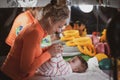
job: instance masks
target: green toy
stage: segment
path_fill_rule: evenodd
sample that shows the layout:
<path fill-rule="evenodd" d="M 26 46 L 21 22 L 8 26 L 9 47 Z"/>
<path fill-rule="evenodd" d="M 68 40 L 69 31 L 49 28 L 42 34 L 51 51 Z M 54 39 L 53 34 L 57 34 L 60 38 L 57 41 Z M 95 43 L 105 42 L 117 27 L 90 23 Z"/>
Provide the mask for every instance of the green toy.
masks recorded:
<path fill-rule="evenodd" d="M 108 58 L 106 58 L 102 60 L 99 62 L 99 65 L 100 69 L 105 70 L 111 70 L 112 68 L 112 60 Z"/>

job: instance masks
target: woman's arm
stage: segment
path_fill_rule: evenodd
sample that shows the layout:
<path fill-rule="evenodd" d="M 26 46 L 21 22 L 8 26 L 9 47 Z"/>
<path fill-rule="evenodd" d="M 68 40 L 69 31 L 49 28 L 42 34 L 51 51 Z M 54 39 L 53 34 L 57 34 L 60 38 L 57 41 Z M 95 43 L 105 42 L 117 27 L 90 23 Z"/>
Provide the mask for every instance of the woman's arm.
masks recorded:
<path fill-rule="evenodd" d="M 23 47 L 21 55 L 20 68 L 22 72 L 27 72 L 28 73 L 36 69 L 40 66 L 45 62 L 50 59 L 51 55 L 46 51 L 47 52 L 42 53 L 42 49 L 40 47 L 40 38 L 39 34 L 41 34 L 36 30 L 31 31 L 33 32 L 29 32 L 25 37 L 24 35 L 23 42 Z M 37 53 L 41 55 L 39 57 L 35 57 L 35 56 Z M 30 27 L 32 27 L 31 25 Z"/>

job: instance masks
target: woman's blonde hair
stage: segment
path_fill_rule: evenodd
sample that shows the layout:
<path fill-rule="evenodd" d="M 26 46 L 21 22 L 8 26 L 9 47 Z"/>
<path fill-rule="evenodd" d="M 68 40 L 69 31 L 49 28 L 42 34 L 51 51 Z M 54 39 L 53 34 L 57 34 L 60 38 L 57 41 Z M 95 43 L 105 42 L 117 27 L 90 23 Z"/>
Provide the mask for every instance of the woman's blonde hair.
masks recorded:
<path fill-rule="evenodd" d="M 69 17 L 69 9 L 65 2 L 67 0 L 61 0 L 63 2 L 60 2 L 60 0 L 56 0 L 52 0 L 51 3 L 50 3 L 44 7 L 43 8 L 43 16 L 46 17 L 51 17 L 53 20 L 55 22 L 66 19 Z M 54 1 L 55 1 L 55 2 L 54 3 Z M 57 1 L 58 1 L 58 2 L 57 3 Z"/>

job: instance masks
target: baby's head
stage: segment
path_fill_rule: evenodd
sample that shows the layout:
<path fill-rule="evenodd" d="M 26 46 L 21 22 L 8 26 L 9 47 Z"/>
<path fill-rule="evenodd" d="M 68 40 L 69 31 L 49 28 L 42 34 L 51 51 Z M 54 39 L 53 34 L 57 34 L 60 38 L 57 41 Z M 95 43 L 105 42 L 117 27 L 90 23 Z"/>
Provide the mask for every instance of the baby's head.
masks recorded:
<path fill-rule="evenodd" d="M 76 56 L 74 57 L 69 61 L 68 61 L 73 71 L 73 72 L 80 73 L 85 72 L 88 67 L 88 65 L 86 61 L 80 56 Z"/>

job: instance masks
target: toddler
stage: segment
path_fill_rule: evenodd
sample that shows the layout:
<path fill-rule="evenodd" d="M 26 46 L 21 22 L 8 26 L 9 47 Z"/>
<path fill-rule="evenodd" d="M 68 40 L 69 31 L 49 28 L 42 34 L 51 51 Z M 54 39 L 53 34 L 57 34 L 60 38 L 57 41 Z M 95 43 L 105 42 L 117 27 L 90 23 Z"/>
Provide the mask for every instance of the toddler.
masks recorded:
<path fill-rule="evenodd" d="M 37 69 L 36 74 L 44 76 L 49 76 L 50 77 L 64 75 L 69 74 L 73 72 L 80 73 L 85 72 L 88 67 L 88 65 L 86 61 L 80 56 L 76 56 L 69 60 L 68 62 L 64 60 L 61 54 L 56 55 L 58 56 L 53 57 L 48 61 L 42 65 L 42 66 Z"/>

